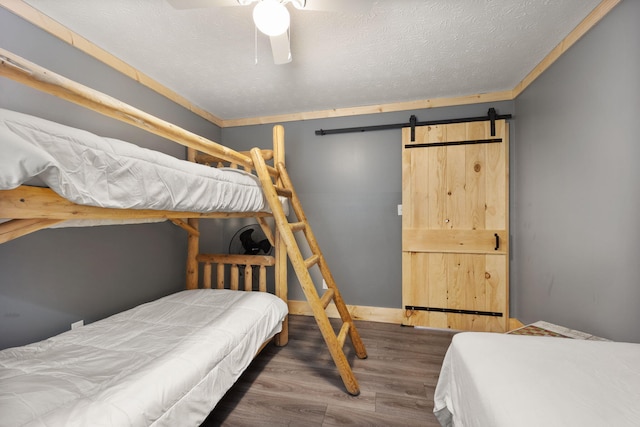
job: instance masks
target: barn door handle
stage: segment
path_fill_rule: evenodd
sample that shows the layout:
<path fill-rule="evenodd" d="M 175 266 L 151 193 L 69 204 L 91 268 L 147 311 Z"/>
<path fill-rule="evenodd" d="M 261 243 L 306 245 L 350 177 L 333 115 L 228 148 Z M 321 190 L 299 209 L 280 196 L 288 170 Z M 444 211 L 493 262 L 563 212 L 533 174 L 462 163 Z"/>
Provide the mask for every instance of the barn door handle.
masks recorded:
<path fill-rule="evenodd" d="M 494 234 L 495 238 L 495 246 L 494 250 L 498 251 L 500 244 L 500 238 L 498 234 L 496 233 Z"/>

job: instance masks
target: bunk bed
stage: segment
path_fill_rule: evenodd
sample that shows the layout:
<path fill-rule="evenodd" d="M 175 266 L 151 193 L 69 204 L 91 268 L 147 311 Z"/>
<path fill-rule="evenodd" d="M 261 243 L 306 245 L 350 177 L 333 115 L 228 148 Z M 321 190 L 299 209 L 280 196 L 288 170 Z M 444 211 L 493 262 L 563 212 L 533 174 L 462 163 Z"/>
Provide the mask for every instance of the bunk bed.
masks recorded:
<path fill-rule="evenodd" d="M 84 106 L 187 146 L 189 161 L 180 160 L 118 140 L 100 137 L 88 132 L 13 111 L 0 109 L 0 244 L 70 220 L 83 226 L 107 220 L 122 223 L 167 219 L 188 232 L 186 290 L 140 306 L 34 344 L 0 351 L 0 426 L 35 425 L 198 426 L 266 344 L 273 339 L 278 346 L 287 344 L 287 253 L 277 228 L 271 226 L 272 206 L 276 202 L 282 215 L 287 202 L 278 197 L 275 202 L 265 195 L 263 183 L 253 173 L 257 157 L 274 193 L 288 193 L 275 187 L 278 182 L 276 169 L 263 163 L 269 159 L 284 165 L 284 137 L 281 125 L 274 128 L 274 150 L 253 149 L 252 153 L 240 153 L 191 133 L 49 71 L 0 48 L 0 75 Z M 253 217 L 258 221 L 274 248 L 273 256 L 209 254 L 199 253 L 200 218 Z M 275 295 L 267 292 L 267 268 L 275 268 Z"/>
<path fill-rule="evenodd" d="M 273 150 L 254 148 L 249 152 L 238 152 L 180 128 L 115 99 L 45 69 L 4 49 L 0 49 L 0 75 L 186 146 L 187 160 L 205 165 L 186 163 L 120 141 L 101 137 L 17 112 L 0 110 L 0 137 L 14 158 L 0 158 L 0 244 L 46 228 L 70 222 L 83 225 L 89 221 L 130 222 L 168 219 L 187 232 L 186 291 L 30 346 L 0 351 L 0 425 L 16 425 L 16 420 L 29 425 L 198 425 L 264 345 L 272 339 L 280 346 L 287 344 L 287 265 L 290 261 L 347 392 L 358 396 L 360 388 L 343 349 L 348 336 L 358 358 L 367 358 L 366 349 L 316 240 L 284 164 L 284 127 L 273 126 Z M 203 218 L 233 218 L 254 217 L 274 249 L 273 256 L 205 254 L 199 253 L 199 221 Z M 325 310 L 333 302 L 342 322 L 337 334 Z M 310 270 L 316 267 L 328 288 L 320 296 Z M 267 294 L 267 267 L 274 267 L 274 295 Z M 305 259 L 293 232 L 302 232 L 300 240 L 308 245 L 312 255 Z M 211 351 L 209 342 L 216 342 L 224 351 Z M 168 175 L 176 175 L 176 186 L 166 180 Z M 258 285 L 254 286 L 254 270 L 258 270 Z M 195 360 L 195 355 L 206 355 L 205 360 Z M 99 354 L 110 360 L 101 362 Z M 51 364 L 41 363 L 49 357 Z"/>
<path fill-rule="evenodd" d="M 497 427 L 560 426 L 640 426 L 640 344 L 554 337 L 465 332 L 455 335 L 445 357 L 434 395 L 434 412 L 442 426 L 492 426 Z"/>

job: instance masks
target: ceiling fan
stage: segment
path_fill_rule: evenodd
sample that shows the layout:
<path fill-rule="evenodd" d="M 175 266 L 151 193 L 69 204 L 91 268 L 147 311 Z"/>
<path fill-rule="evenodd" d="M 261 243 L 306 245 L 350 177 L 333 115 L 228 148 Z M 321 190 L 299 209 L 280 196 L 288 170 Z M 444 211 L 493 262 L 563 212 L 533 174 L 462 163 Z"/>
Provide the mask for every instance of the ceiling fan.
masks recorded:
<path fill-rule="evenodd" d="M 199 8 L 217 6 L 246 6 L 256 3 L 253 10 L 253 19 L 257 29 L 264 34 L 270 37 L 270 40 L 274 62 L 276 64 L 285 64 L 291 62 L 292 58 L 290 47 L 290 35 L 289 31 L 290 21 L 290 14 L 285 5 L 291 3 L 296 9 L 304 9 L 307 2 L 306 0 L 167 0 L 175 9 L 182 9 Z"/>
<path fill-rule="evenodd" d="M 255 3 L 253 11 L 253 19 L 257 29 L 264 34 L 270 37 L 273 58 L 275 64 L 285 64 L 291 62 L 292 58 L 290 46 L 290 15 L 286 5 L 291 4 L 298 10 L 352 10 L 357 2 L 353 0 L 348 1 L 340 0 L 167 0 L 175 9 L 184 9 L 233 6 L 248 6 Z"/>

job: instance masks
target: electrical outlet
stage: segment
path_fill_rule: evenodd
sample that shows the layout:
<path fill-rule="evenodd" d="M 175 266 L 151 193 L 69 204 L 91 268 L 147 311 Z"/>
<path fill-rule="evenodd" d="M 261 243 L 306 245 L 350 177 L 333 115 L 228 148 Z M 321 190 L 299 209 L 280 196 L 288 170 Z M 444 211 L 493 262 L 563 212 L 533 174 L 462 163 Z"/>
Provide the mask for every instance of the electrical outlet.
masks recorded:
<path fill-rule="evenodd" d="M 400 205 L 397 205 L 397 214 L 398 216 L 402 216 L 402 204 L 398 204 Z"/>
<path fill-rule="evenodd" d="M 323 278 L 322 283 L 322 289 L 326 289 L 324 290 L 328 289 L 328 287 L 326 282 Z"/>
<path fill-rule="evenodd" d="M 82 320 L 80 320 L 71 324 L 71 328 L 72 330 L 80 327 L 84 326 L 84 321 Z"/>

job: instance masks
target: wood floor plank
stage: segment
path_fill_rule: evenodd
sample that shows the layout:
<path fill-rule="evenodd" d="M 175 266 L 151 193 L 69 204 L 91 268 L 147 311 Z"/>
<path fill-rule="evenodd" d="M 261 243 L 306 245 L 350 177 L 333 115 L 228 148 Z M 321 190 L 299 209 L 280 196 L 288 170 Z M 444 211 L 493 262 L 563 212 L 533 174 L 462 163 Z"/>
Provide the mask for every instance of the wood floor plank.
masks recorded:
<path fill-rule="evenodd" d="M 400 416 L 393 414 L 363 411 L 349 408 L 337 407 L 330 406 L 327 411 L 322 427 L 355 426 L 359 427 L 364 426 L 379 427 L 405 427 L 409 426 L 432 427 L 440 427 L 434 416 L 433 419 L 414 418 L 410 416 Z"/>
<path fill-rule="evenodd" d="M 291 315 L 289 323 L 290 340 L 287 346 L 279 348 L 272 345 L 267 346 L 219 403 L 201 427 L 224 426 L 341 426 L 345 425 L 396 426 L 418 425 L 423 426 L 439 426 L 432 412 L 434 391 L 443 358 L 454 332 L 417 329 L 384 323 L 355 321 L 368 353 L 368 359 L 357 359 L 349 341 L 345 345 L 345 352 L 360 386 L 361 394 L 355 397 L 347 393 L 315 322 L 313 317 Z M 340 321 L 332 318 L 332 323 L 337 330 Z"/>
<path fill-rule="evenodd" d="M 218 404 L 215 410 L 202 425 L 202 427 L 227 426 L 270 426 L 283 425 L 318 426 L 322 424 L 328 405 L 315 403 L 306 398 L 295 398 L 288 396 L 283 397 L 265 396 L 261 393 L 249 390 L 240 396 L 239 403 L 233 395 L 227 396 Z"/>
<path fill-rule="evenodd" d="M 400 396 L 393 394 L 377 393 L 376 398 L 376 413 L 383 413 L 393 415 L 400 417 L 407 417 L 417 419 L 426 419 L 431 415 L 432 407 L 427 400 L 426 397 L 422 399 Z"/>
<path fill-rule="evenodd" d="M 362 390 L 359 396 L 353 396 L 345 392 L 339 377 L 334 381 L 326 381 L 326 377 L 332 377 L 335 373 L 329 370 L 313 372 L 309 370 L 291 369 L 277 361 L 273 361 L 262 370 L 257 378 L 249 384 L 237 383 L 238 388 L 250 388 L 254 391 L 259 391 L 265 398 L 271 396 L 299 398 L 302 390 L 308 389 L 312 385 L 313 400 L 318 403 L 348 406 L 364 410 L 375 411 L 376 393 L 370 390 Z"/>
<path fill-rule="evenodd" d="M 377 375 L 373 375 L 365 373 L 356 374 L 362 390 L 363 389 L 378 393 L 394 394 L 400 396 L 405 396 L 419 399 L 425 397 L 425 386 L 422 378 L 394 378 Z"/>

